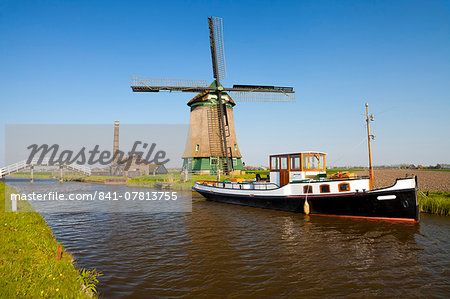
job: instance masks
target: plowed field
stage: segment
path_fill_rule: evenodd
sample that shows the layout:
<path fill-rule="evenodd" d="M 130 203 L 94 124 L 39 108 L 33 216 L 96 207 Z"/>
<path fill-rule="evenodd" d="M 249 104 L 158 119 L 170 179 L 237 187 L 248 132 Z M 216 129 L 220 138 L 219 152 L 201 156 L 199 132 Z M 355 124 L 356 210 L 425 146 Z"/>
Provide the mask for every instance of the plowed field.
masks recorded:
<path fill-rule="evenodd" d="M 375 187 L 385 187 L 390 186 L 394 184 L 396 178 L 401 178 L 407 176 L 416 175 L 418 178 L 418 185 L 420 190 L 427 191 L 450 191 L 450 172 L 446 171 L 435 171 L 413 170 L 405 169 L 407 170 L 394 170 L 374 170 L 375 180 Z M 359 176 L 364 175 L 368 175 L 368 170 L 363 172 L 355 172 Z"/>

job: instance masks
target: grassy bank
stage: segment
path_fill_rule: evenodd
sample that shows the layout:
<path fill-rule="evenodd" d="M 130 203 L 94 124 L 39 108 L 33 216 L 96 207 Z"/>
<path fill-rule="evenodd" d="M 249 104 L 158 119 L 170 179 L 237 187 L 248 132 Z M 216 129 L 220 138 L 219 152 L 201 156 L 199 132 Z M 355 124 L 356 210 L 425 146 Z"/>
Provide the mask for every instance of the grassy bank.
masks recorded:
<path fill-rule="evenodd" d="M 450 216 L 450 192 L 434 191 L 429 191 L 427 196 L 427 192 L 420 192 L 418 197 L 420 206 L 422 211 L 428 213 L 446 216 Z"/>
<path fill-rule="evenodd" d="M 0 292 L 0 298 L 45 297 L 74 298 L 89 298 L 86 292 L 82 290 L 78 271 L 72 263 L 73 259 L 69 253 L 63 252 L 62 257 L 58 262 L 57 255 L 58 243 L 41 215 L 35 212 L 5 212 L 5 204 L 10 207 L 10 201 L 5 201 L 5 184 L 0 181 Z M 19 211 L 33 211 L 32 205 L 24 201 L 18 204 Z M 16 191 L 6 185 L 6 198 L 10 199 L 8 193 Z"/>
<path fill-rule="evenodd" d="M 432 169 L 422 168 L 417 170 L 424 171 L 437 171 L 446 172 L 450 172 L 450 169 Z"/>
<path fill-rule="evenodd" d="M 110 176 L 89 176 L 89 177 L 85 175 L 73 173 L 69 173 L 71 174 L 65 174 L 64 173 L 63 178 L 82 179 L 86 179 L 96 181 L 104 181 L 108 178 L 118 178 L 115 176 L 116 177 Z M 34 178 L 45 179 L 55 179 L 53 178 L 59 179 L 59 175 L 57 176 L 53 176 L 51 172 L 35 172 L 34 174 Z M 30 178 L 30 173 L 28 172 L 20 172 L 10 175 L 10 177 L 12 177 Z"/>
<path fill-rule="evenodd" d="M 171 181 L 172 185 L 172 189 L 179 190 L 190 190 L 193 185 L 195 181 L 213 181 L 217 180 L 217 175 L 190 175 L 187 182 L 182 182 L 182 174 L 177 172 L 173 172 L 168 175 L 149 175 L 136 177 L 128 180 L 126 184 L 131 187 L 155 187 L 155 183 L 160 182 L 166 182 Z M 232 178 L 239 179 L 255 179 L 255 173 L 248 174 L 242 175 L 236 175 Z M 226 180 L 230 178 L 222 176 L 220 180 Z"/>
<path fill-rule="evenodd" d="M 34 175 L 33 175 L 36 180 L 36 178 L 43 179 L 49 179 L 53 177 L 51 172 L 35 172 Z M 30 178 L 30 173 L 28 172 L 18 172 L 11 175 L 9 176 L 12 177 L 17 177 L 26 178 Z"/>

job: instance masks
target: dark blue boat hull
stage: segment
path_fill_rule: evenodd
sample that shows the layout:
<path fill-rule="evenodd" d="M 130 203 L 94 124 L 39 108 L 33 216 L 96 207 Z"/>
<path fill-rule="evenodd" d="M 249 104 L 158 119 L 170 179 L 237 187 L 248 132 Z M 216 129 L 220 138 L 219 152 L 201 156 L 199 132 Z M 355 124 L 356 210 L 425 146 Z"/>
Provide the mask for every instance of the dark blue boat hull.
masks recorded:
<path fill-rule="evenodd" d="M 214 192 L 210 192 L 193 188 L 193 189 L 201 194 L 208 200 L 225 203 L 241 205 L 261 208 L 303 213 L 306 200 L 309 206 L 310 214 L 359 217 L 368 218 L 381 218 L 398 220 L 419 221 L 419 208 L 416 189 L 408 189 L 372 192 L 363 192 L 341 195 L 290 196 L 255 196 L 220 194 L 220 188 L 215 188 Z M 379 200 L 385 196 L 392 196 L 395 195 L 395 199 L 387 199 Z"/>

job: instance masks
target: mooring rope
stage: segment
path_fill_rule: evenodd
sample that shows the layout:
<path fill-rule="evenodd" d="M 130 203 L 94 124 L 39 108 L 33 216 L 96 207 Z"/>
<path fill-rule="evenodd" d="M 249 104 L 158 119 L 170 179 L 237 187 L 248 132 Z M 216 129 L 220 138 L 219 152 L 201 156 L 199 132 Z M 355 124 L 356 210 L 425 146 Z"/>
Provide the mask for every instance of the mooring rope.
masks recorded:
<path fill-rule="evenodd" d="M 428 197 L 423 191 L 419 190 L 418 189 L 419 194 L 423 196 L 424 197 L 428 198 Z"/>

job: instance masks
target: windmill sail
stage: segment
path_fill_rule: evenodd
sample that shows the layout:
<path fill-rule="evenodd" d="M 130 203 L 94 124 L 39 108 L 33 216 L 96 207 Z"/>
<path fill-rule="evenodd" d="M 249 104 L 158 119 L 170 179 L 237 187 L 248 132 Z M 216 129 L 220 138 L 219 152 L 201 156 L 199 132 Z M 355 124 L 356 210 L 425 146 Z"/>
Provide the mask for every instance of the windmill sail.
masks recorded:
<path fill-rule="evenodd" d="M 283 102 L 287 103 L 291 102 L 295 102 L 295 94 L 291 93 L 285 93 L 287 94 L 282 93 L 260 92 L 252 92 L 234 91 L 230 91 L 229 93 L 233 100 L 240 102 Z"/>
<path fill-rule="evenodd" d="M 208 19 L 209 23 L 210 37 L 210 42 L 212 59 L 213 67 L 213 74 L 215 79 L 222 80 L 226 79 L 226 71 L 224 50 L 223 33 L 223 25 L 222 18 L 212 17 Z"/>
<path fill-rule="evenodd" d="M 295 102 L 294 91 L 292 87 L 285 87 L 258 85 L 235 85 L 231 88 L 224 88 L 220 81 L 226 79 L 226 72 L 223 37 L 223 19 L 216 17 L 208 17 L 210 45 L 214 82 L 208 86 L 205 80 L 190 80 L 155 78 L 151 78 L 139 76 L 132 76 L 131 88 L 135 92 L 149 92 L 170 91 L 193 92 L 200 93 L 187 104 L 191 107 L 191 124 L 193 119 L 199 124 L 198 129 L 199 134 L 194 154 L 191 154 L 190 158 L 201 159 L 208 156 L 204 151 L 207 147 L 210 158 L 217 160 L 221 170 L 226 174 L 232 172 L 235 167 L 234 163 L 242 158 L 236 140 L 232 108 L 235 104 L 230 97 L 243 102 Z M 204 136 L 206 130 L 200 124 L 207 123 L 208 128 L 207 132 L 208 136 Z M 205 140 L 210 142 L 205 146 Z M 239 167 L 243 170 L 242 162 Z M 203 165 L 201 162 L 195 165 Z M 205 106 L 204 102 L 208 102 Z"/>
<path fill-rule="evenodd" d="M 160 78 L 145 77 L 141 76 L 131 76 L 131 86 L 134 91 L 150 91 L 157 92 L 161 90 L 167 90 L 186 91 L 197 92 L 204 91 L 204 88 L 208 87 L 207 80 L 176 79 Z"/>

